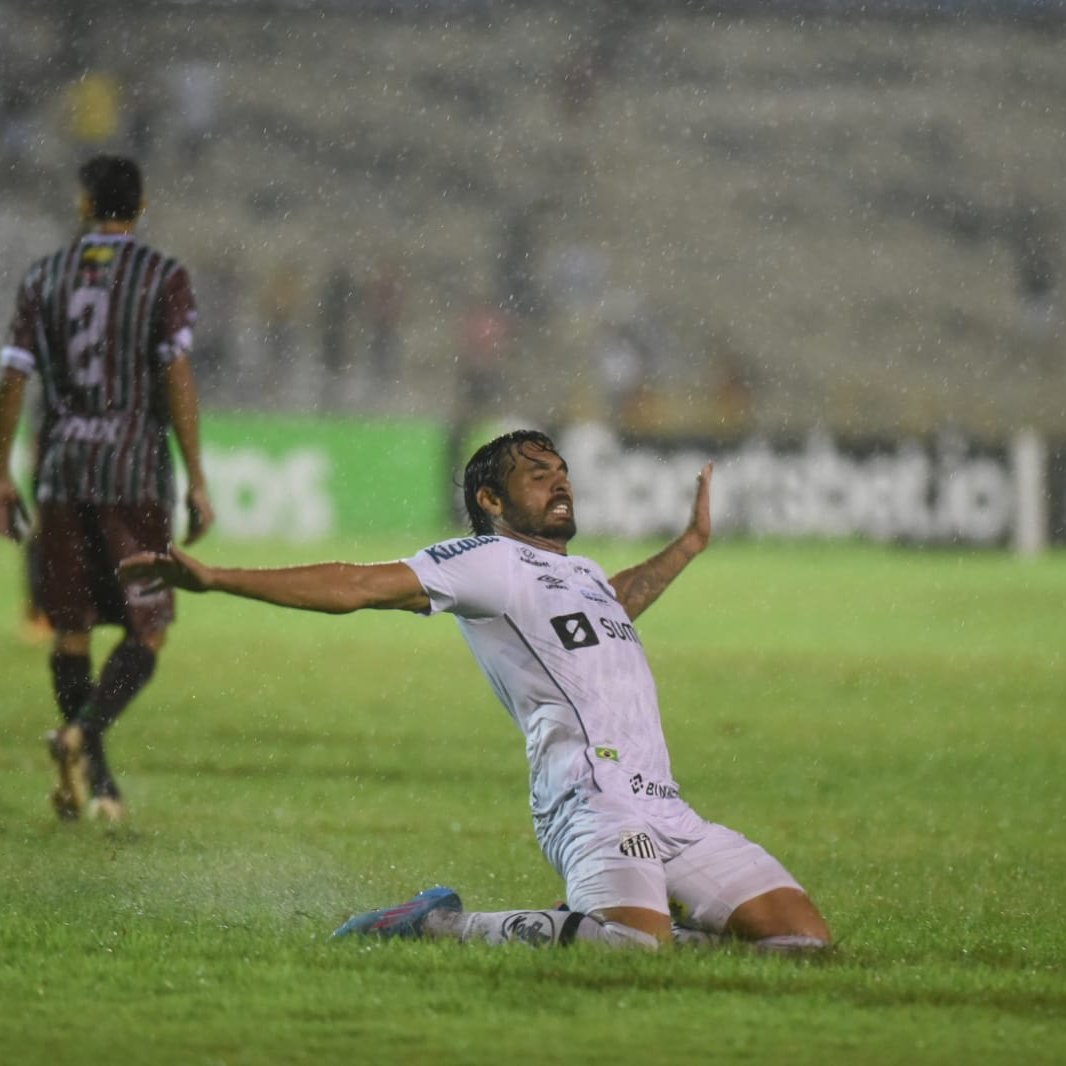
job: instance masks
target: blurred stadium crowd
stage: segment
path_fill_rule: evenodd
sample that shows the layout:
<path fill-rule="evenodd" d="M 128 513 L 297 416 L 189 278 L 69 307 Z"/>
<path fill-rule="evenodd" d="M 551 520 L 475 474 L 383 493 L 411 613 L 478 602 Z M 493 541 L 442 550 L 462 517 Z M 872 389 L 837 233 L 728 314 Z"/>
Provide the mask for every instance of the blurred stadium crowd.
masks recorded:
<path fill-rule="evenodd" d="M 949 426 L 992 437 L 1026 426 L 1061 436 L 1065 426 L 1066 23 L 1042 4 L 1043 20 L 981 4 L 981 12 L 872 18 L 782 4 L 695 11 L 682 3 L 351 4 L 122 2 L 108 5 L 0 0 L 0 293 L 7 317 L 21 270 L 73 230 L 76 163 L 95 151 L 128 151 L 144 163 L 150 203 L 143 234 L 190 264 L 202 308 L 197 356 L 206 404 L 218 408 L 417 415 L 456 421 L 489 407 L 549 425 L 591 417 L 649 435 L 799 433 L 817 425 L 845 433 L 922 432 Z"/>

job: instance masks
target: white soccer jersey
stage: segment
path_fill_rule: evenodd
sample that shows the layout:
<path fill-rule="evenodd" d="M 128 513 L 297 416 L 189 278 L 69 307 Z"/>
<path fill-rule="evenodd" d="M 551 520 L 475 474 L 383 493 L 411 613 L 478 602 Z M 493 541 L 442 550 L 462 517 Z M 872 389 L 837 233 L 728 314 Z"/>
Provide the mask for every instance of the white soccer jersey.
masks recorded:
<path fill-rule="evenodd" d="M 539 550 L 510 538 L 471 536 L 433 545 L 404 561 L 414 570 L 431 601 L 430 614 L 444 611 L 456 615 L 461 631 L 494 690 L 524 734 L 531 775 L 531 805 L 535 816 L 548 815 L 574 793 L 602 792 L 653 805 L 677 797 L 660 720 L 655 685 L 637 633 L 598 564 L 586 558 Z"/>

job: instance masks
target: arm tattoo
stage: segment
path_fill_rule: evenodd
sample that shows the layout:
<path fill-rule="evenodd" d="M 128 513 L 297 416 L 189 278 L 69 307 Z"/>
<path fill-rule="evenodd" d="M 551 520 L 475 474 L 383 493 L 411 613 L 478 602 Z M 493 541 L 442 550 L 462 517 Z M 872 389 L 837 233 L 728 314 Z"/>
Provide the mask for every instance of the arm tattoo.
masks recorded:
<path fill-rule="evenodd" d="M 631 619 L 634 619 L 656 601 L 664 590 L 678 575 L 696 553 L 688 549 L 677 539 L 656 555 L 629 569 L 620 572 L 611 579 L 611 583 L 621 604 Z"/>

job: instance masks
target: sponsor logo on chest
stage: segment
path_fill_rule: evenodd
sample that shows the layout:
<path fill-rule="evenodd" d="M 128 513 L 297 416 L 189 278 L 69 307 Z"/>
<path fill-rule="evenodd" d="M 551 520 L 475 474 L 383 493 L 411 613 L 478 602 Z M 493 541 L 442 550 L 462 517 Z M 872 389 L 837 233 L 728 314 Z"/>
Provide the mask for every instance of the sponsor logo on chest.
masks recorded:
<path fill-rule="evenodd" d="M 520 561 L 528 565 L 540 568 L 548 568 L 551 564 L 547 561 L 542 559 L 531 549 L 524 547 L 519 550 L 519 555 Z"/>
<path fill-rule="evenodd" d="M 630 778 L 630 786 L 634 795 L 640 795 L 657 798 L 669 799 L 678 798 L 679 790 L 674 784 L 665 784 L 645 779 L 639 771 Z"/>
<path fill-rule="evenodd" d="M 560 591 L 570 588 L 563 579 L 547 574 L 538 575 L 537 581 L 541 583 L 549 590 Z"/>
<path fill-rule="evenodd" d="M 641 644 L 638 634 L 631 622 L 601 616 L 594 623 L 585 612 L 576 612 L 571 614 L 556 616 L 548 619 L 565 649 L 574 650 L 596 646 L 601 643 L 600 634 L 609 640 Z"/>

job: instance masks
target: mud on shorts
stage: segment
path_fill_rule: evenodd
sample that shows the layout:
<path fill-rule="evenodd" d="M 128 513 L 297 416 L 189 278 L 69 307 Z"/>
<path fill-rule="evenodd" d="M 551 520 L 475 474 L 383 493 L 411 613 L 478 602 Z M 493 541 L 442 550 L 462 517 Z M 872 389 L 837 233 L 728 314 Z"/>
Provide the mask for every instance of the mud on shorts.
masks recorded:
<path fill-rule="evenodd" d="M 120 560 L 139 551 L 165 551 L 170 540 L 170 509 L 153 502 L 130 505 L 121 505 L 49 502 L 40 505 L 40 602 L 52 626 L 59 631 L 82 632 L 98 625 L 118 625 L 138 638 L 167 627 L 174 620 L 174 592 L 168 588 L 147 595 L 141 582 L 125 587 L 117 579 L 116 570 Z"/>
<path fill-rule="evenodd" d="M 680 798 L 644 803 L 598 795 L 577 799 L 555 815 L 550 826 L 538 826 L 538 835 L 547 856 L 566 882 L 568 905 L 574 910 L 589 913 L 616 906 L 640 907 L 671 914 L 683 925 L 720 933 L 734 910 L 746 901 L 778 888 L 803 890 L 784 866 L 764 849 L 734 830 L 702 819 Z"/>

